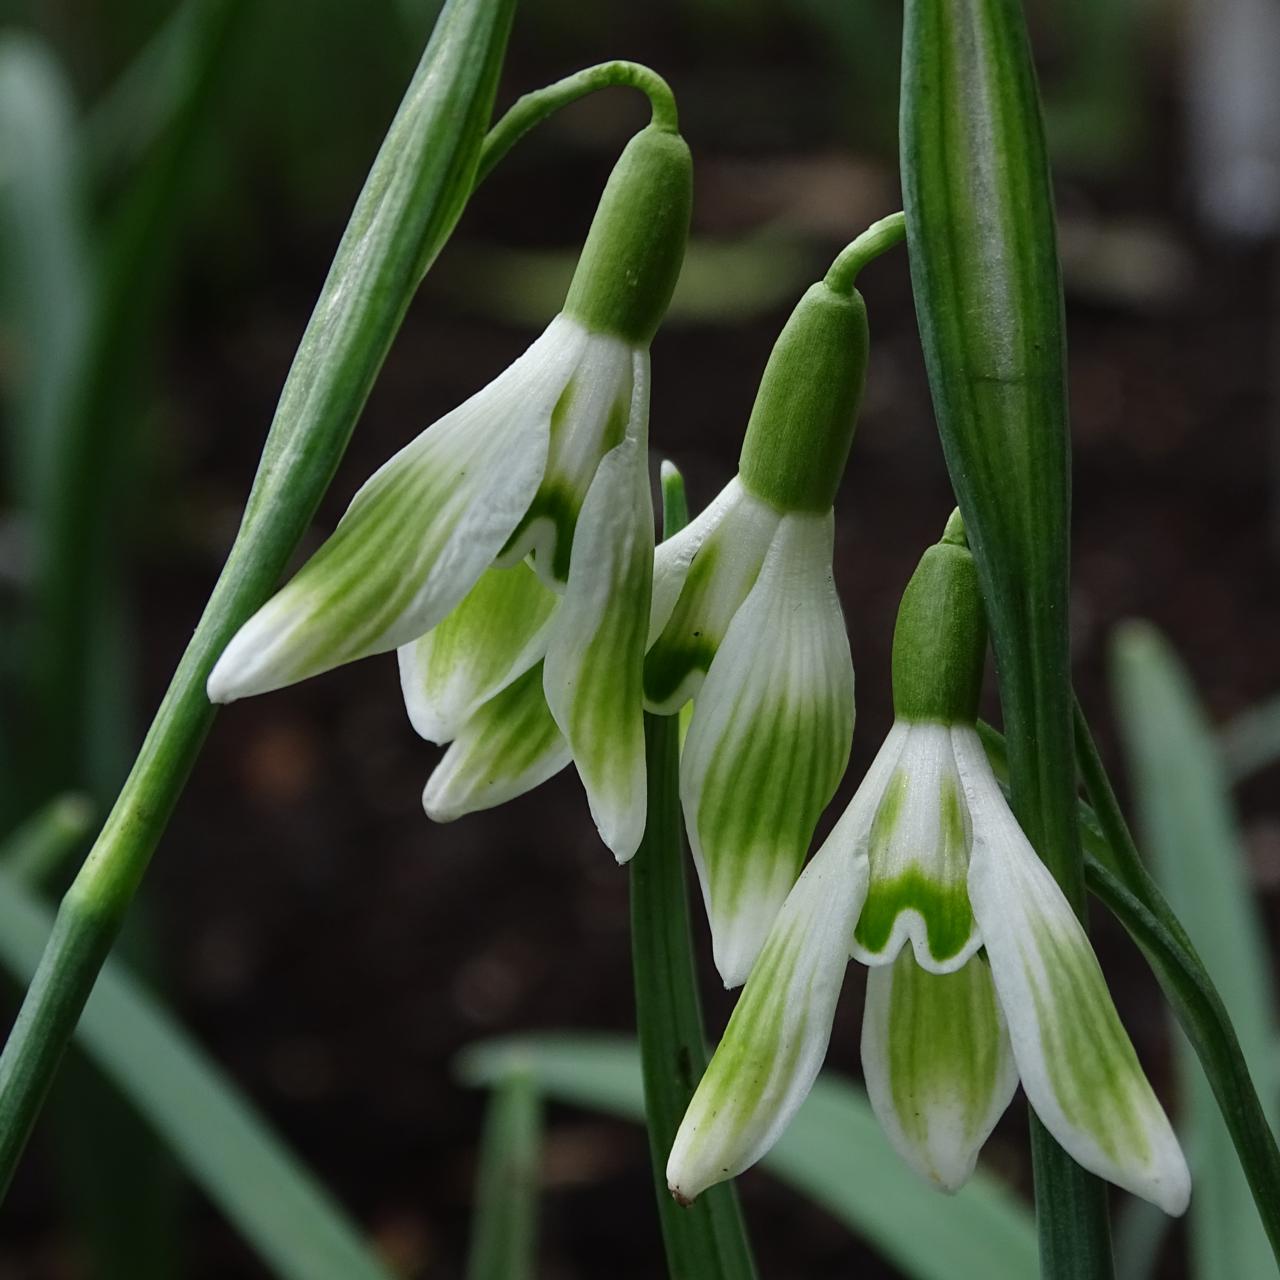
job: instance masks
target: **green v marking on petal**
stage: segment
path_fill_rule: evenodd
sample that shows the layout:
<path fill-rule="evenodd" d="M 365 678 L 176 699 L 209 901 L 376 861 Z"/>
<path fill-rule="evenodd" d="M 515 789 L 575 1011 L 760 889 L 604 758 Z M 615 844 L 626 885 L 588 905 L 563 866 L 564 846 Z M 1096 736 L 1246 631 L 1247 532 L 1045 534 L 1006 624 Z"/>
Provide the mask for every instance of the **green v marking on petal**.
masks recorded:
<path fill-rule="evenodd" d="M 975 925 L 967 889 L 967 853 L 962 804 L 955 781 L 945 776 L 941 782 L 940 807 L 943 877 L 931 877 L 915 866 L 894 877 L 877 876 L 875 851 L 892 840 L 904 810 L 909 783 L 906 772 L 898 769 L 892 777 L 873 821 L 868 841 L 872 872 L 868 895 L 854 932 L 855 939 L 868 953 L 877 954 L 888 944 L 898 915 L 913 908 L 925 922 L 928 947 L 933 960 L 942 964 L 959 954 L 972 937 Z"/>
<path fill-rule="evenodd" d="M 932 880 L 917 869 L 913 868 L 892 880 L 872 879 L 867 898 L 855 929 L 855 939 L 868 953 L 879 954 L 890 940 L 895 922 L 902 911 L 915 909 L 925 921 L 929 951 L 936 962 L 944 963 L 960 953 L 972 935 L 974 923 L 966 886 L 963 881 L 949 885 Z"/>

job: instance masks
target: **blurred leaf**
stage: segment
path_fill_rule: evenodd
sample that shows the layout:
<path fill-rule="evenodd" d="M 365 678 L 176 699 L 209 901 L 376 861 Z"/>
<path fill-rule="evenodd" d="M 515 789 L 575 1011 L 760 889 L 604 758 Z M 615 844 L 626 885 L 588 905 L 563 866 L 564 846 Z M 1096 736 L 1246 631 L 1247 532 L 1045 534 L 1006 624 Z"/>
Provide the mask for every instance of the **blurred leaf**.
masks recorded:
<path fill-rule="evenodd" d="M 1167 643 L 1150 626 L 1134 623 L 1119 630 L 1113 648 L 1113 680 L 1119 723 L 1128 753 L 1140 826 L 1156 877 L 1221 994 L 1274 1133 L 1279 1116 L 1274 1053 L 1276 1026 L 1268 955 L 1216 745 L 1186 675 Z M 1179 1037 L 1178 1063 L 1197 1163 L 1190 1230 L 1197 1275 L 1204 1277 L 1274 1275 L 1273 1255 L 1251 1202 L 1249 1188 L 1205 1075 L 1187 1042 Z"/>
<path fill-rule="evenodd" d="M 479 1166 L 467 1272 L 468 1280 L 530 1280 L 535 1275 L 541 1110 L 536 1082 L 530 1073 L 513 1065 L 507 1075 L 494 1083 L 486 1119 Z"/>
<path fill-rule="evenodd" d="M 48 885 L 71 855 L 91 831 L 93 808 L 85 796 L 71 794 L 56 798 L 5 838 L 2 850 L 3 870 L 27 888 L 38 891 Z"/>
<path fill-rule="evenodd" d="M 980 1171 L 956 1197 L 944 1196 L 926 1187 L 895 1153 L 877 1124 L 861 1089 L 831 1073 L 822 1076 L 790 1126 L 763 1162 L 765 1168 L 816 1202 L 916 1280 L 1020 1280 L 1037 1275 L 1037 1242 L 1031 1215 L 1008 1190 Z M 546 1096 L 639 1121 L 643 1120 L 643 1084 L 639 1057 L 634 1041 L 618 1037 L 548 1034 L 484 1042 L 465 1051 L 458 1060 L 460 1076 L 470 1084 L 489 1085 L 517 1066 L 531 1072 Z"/>
<path fill-rule="evenodd" d="M 7 443 L 11 492 L 28 510 L 38 504 L 49 453 L 64 417 L 83 349 L 90 302 L 87 238 L 79 181 L 75 110 L 69 84 L 50 51 L 35 37 L 8 33 L 0 38 L 0 322 L 3 326 L 5 357 L 0 367 L 0 386 L 10 407 Z"/>
<path fill-rule="evenodd" d="M 33 544 L 39 544 L 46 517 L 61 501 L 75 424 L 76 397 L 86 366 L 90 317 L 96 304 L 81 187 L 82 150 L 69 89 L 51 54 L 33 38 L 10 36 L 0 40 L 0 267 L 14 372 L 8 440 L 14 496 Z M 168 1155 L 95 1073 L 74 1061 L 56 1093 L 52 1124 L 62 1196 L 99 1280 L 147 1280 L 173 1274 L 178 1236 L 176 1211 L 180 1180 Z M 89 700 L 84 723 L 63 725 L 67 742 L 103 741 L 114 755 L 106 766 L 61 778 L 37 776 L 31 726 L 46 727 L 53 708 L 31 708 L 32 723 L 15 729 L 12 716 L 5 723 L 19 743 L 5 743 L 7 795 L 0 806 L 0 823 L 27 813 L 64 780 L 80 785 L 107 777 L 113 785 L 127 767 L 130 718 L 121 708 L 130 688 L 126 666 L 107 644 L 106 624 L 116 619 L 112 576 L 91 571 L 83 578 L 92 597 L 82 602 L 78 623 L 91 637 L 92 670 L 108 699 Z M 30 820 L 9 844 L 16 860 L 9 870 L 33 887 L 57 877 L 59 866 L 87 833 L 86 801 L 62 799 Z M 28 688 L 33 666 L 30 654 L 20 654 L 9 678 Z M 129 1178 L 104 1168 L 102 1150 L 113 1150 Z M 101 404 L 93 404 L 91 428 L 101 430 Z M 6 649 L 18 649 L 19 616 Z M 101 471 L 95 469 L 91 482 L 102 485 Z"/>
<path fill-rule="evenodd" d="M 318 1182 L 273 1133 L 264 1119 L 119 962 L 106 963 L 76 1031 L 77 1043 L 172 1149 L 194 1179 L 277 1274 L 290 1280 L 389 1280 L 389 1276 Z M 0 867 L 0 962 L 20 982 L 26 982 L 34 971 L 53 923 L 53 913 L 5 867 Z M 113 1164 L 114 1151 L 97 1151 L 99 1161 Z M 128 1178 L 128 1168 L 117 1167 L 118 1177 Z"/>
<path fill-rule="evenodd" d="M 1280 759 L 1280 698 L 1273 698 L 1240 714 L 1223 726 L 1218 738 L 1224 766 L 1232 782 L 1238 782 L 1270 766 Z"/>
<path fill-rule="evenodd" d="M 786 304 L 813 278 L 818 258 L 802 240 L 779 233 L 765 232 L 730 244 L 692 240 L 687 248 L 682 271 L 667 316 L 667 323 L 739 323 L 774 311 Z M 430 276 L 430 287 L 457 305 L 476 313 L 522 326 L 540 327 L 562 308 L 579 249 L 523 250 L 489 244 L 456 242 Z"/>

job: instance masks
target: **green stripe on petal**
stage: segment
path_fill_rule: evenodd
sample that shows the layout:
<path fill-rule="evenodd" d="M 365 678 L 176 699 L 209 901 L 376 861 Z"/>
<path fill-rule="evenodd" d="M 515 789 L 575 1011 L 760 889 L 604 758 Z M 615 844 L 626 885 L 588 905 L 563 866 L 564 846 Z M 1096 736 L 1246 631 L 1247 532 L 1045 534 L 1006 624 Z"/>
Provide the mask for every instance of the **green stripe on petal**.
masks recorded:
<path fill-rule="evenodd" d="M 662 591 L 663 627 L 651 645 L 643 666 L 646 708 L 658 714 L 673 714 L 690 698 L 696 695 L 735 614 L 755 584 L 782 516 L 773 507 L 746 492 L 735 478 L 700 519 L 658 550 L 654 592 Z M 680 574 L 678 593 L 670 592 L 675 570 Z"/>
<path fill-rule="evenodd" d="M 906 732 L 897 765 L 881 799 L 869 838 L 870 889 L 855 935 L 854 956 L 872 966 L 892 961 L 909 938 L 918 962 L 931 973 L 950 973 L 964 965 L 981 944 L 968 899 L 969 819 L 947 725 L 903 722 Z"/>
<path fill-rule="evenodd" d="M 540 659 L 545 648 L 545 627 L 559 598 L 544 586 L 529 566 L 523 562 L 511 568 L 487 570 L 459 605 L 436 627 L 398 651 L 402 688 L 410 721 L 422 738 L 441 743 L 451 740 L 467 718 L 498 691 Z"/>
<path fill-rule="evenodd" d="M 579 363 L 552 412 L 546 469 L 540 485 L 525 514 L 501 553 L 500 563 L 511 564 L 529 555 L 542 581 L 561 592 L 569 576 L 574 535 L 581 510 L 602 458 L 625 439 L 633 397 L 633 347 L 617 338 L 584 331 Z M 562 317 L 564 324 L 579 323 Z"/>
<path fill-rule="evenodd" d="M 980 954 L 952 973 L 933 975 L 918 965 L 910 948 L 902 948 L 893 964 L 874 968 L 869 972 L 862 1036 L 862 1059 L 869 1100 L 888 1137 L 905 1161 L 927 1180 L 947 1191 L 956 1191 L 972 1174 L 980 1149 L 1017 1087 L 1017 1071 L 987 962 Z"/>
<path fill-rule="evenodd" d="M 423 795 L 423 806 L 430 817 L 439 822 L 451 821 L 466 814 L 496 806 L 526 792 L 553 776 L 570 762 L 571 754 L 547 707 L 542 688 L 542 666 L 539 662 L 478 709 L 461 727 L 456 738 L 429 779 Z"/>
<path fill-rule="evenodd" d="M 711 924 L 716 964 L 727 987 L 743 982 L 801 866 L 818 819 L 831 798 L 847 763 L 854 722 L 853 672 L 846 630 L 830 572 L 834 521 L 830 512 L 823 516 L 791 515 L 782 519 L 756 583 L 732 621 L 699 694 L 681 762 L 681 793 L 690 839 Z"/>
<path fill-rule="evenodd" d="M 1179 1145 L 1119 1019 L 1089 939 L 1053 877 L 1031 847 L 1008 808 L 975 731 L 964 727 L 951 730 L 972 819 L 974 839 L 969 878 L 970 897 L 987 950 L 1022 1082 L 1033 1109 L 1058 1142 L 1080 1165 L 1176 1215 L 1185 1209 L 1190 1193 L 1189 1175 Z"/>
<path fill-rule="evenodd" d="M 378 470 L 360 490 L 334 532 L 291 581 L 241 628 L 219 660 L 208 681 L 209 698 L 220 703 L 278 688 L 362 657 L 399 647 L 435 626 L 469 591 L 509 537 L 532 501 L 545 469 L 550 414 L 577 362 L 585 334 L 575 325 L 559 316 L 536 342 L 497 379 L 425 431 Z"/>
<path fill-rule="evenodd" d="M 545 664 L 544 686 L 551 711 L 570 745 L 600 836 L 621 863 L 635 854 L 645 827 L 646 785 L 641 677 L 649 617 L 654 550 L 653 513 L 648 474 L 647 439 L 649 372 L 647 351 L 635 351 L 632 400 L 626 438 L 601 461 L 578 518 L 568 582 L 561 604 L 552 621 Z"/>
<path fill-rule="evenodd" d="M 866 865 L 849 842 L 832 840 L 814 858 L 788 896 L 676 1136 L 667 1166 L 668 1183 L 675 1197 L 687 1203 L 711 1185 L 737 1175 L 761 1158 L 781 1135 L 810 1090 L 826 1055 L 837 1001 L 848 962 L 848 942 L 866 885 Z"/>

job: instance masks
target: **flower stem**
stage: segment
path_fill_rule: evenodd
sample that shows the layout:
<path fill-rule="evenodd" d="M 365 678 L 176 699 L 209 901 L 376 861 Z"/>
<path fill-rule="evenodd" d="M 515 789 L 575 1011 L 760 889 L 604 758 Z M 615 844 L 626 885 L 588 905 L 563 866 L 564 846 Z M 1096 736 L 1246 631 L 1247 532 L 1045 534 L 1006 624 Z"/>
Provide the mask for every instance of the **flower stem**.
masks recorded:
<path fill-rule="evenodd" d="M 636 88 L 648 97 L 652 110 L 651 125 L 671 134 L 678 131 L 678 115 L 674 96 L 668 84 L 660 75 L 644 65 L 623 60 L 616 60 L 594 65 L 520 97 L 491 129 L 485 139 L 475 181 L 478 186 L 518 140 L 538 124 L 562 108 L 599 90 L 614 87 Z"/>
<path fill-rule="evenodd" d="M 0 1197 L 7 1189 L 73 1029 L 214 717 L 204 689 L 209 671 L 229 639 L 273 589 L 324 493 L 424 269 L 449 235 L 470 190 L 514 8 L 514 0 L 453 0 L 446 6 L 362 192 L 288 376 L 235 543 L 112 813 L 60 906 L 48 943 L 0 1059 Z"/>
<path fill-rule="evenodd" d="M 645 1113 L 669 1275 L 707 1280 L 752 1280 L 755 1270 L 735 1189 L 731 1182 L 712 1187 L 688 1208 L 677 1205 L 668 1191 L 665 1169 L 672 1142 L 708 1060 L 692 945 L 679 792 L 679 717 L 645 715 L 648 786 L 648 819 L 644 839 L 631 865 L 632 943 L 637 1023 L 645 1090 Z M 683 486 L 675 467 L 663 465 L 664 537 L 677 532 L 687 518 Z"/>
<path fill-rule="evenodd" d="M 836 292 L 849 293 L 854 287 L 858 275 L 867 264 L 903 242 L 906 234 L 905 214 L 899 210 L 872 224 L 858 236 L 835 258 L 824 279 L 827 286 Z"/>

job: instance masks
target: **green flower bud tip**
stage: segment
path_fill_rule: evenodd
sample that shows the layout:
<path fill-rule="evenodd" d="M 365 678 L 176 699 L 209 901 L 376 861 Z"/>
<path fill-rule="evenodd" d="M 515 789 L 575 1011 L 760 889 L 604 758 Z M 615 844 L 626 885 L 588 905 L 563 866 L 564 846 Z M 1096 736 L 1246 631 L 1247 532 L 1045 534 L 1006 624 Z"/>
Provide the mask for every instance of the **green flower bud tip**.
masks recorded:
<path fill-rule="evenodd" d="M 957 511 L 949 520 L 942 541 L 926 550 L 904 593 L 894 633 L 892 671 L 895 712 L 899 718 L 911 722 L 931 721 L 946 724 L 972 724 L 976 719 L 982 680 L 987 637 L 985 617 L 974 560 L 965 543 L 963 525 Z"/>
<path fill-rule="evenodd" d="M 792 313 L 768 360 L 748 426 L 739 464 L 739 474 L 746 489 L 783 512 L 823 513 L 831 507 L 848 459 L 864 384 L 869 341 L 865 303 L 858 291 L 841 292 L 822 281 L 811 286 Z"/>
<path fill-rule="evenodd" d="M 594 332 L 614 335 L 638 346 L 648 346 L 666 312 L 683 262 L 692 205 L 692 163 L 687 145 L 678 133 L 652 124 L 633 137 L 621 155 L 607 183 L 566 298 L 564 310 Z"/>

